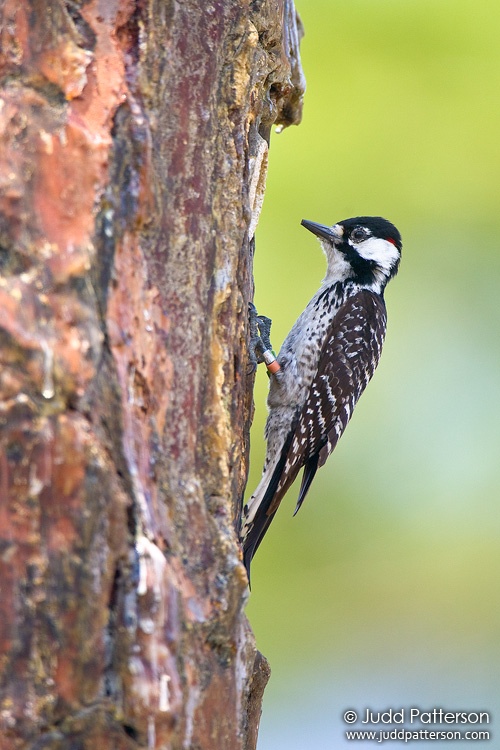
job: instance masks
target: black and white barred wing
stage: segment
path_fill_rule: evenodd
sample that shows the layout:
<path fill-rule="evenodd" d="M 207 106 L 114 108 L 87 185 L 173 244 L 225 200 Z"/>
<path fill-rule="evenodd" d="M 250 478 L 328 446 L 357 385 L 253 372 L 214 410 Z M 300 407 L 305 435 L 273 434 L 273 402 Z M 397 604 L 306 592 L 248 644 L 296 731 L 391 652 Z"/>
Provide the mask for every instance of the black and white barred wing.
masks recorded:
<path fill-rule="evenodd" d="M 320 364 L 297 422 L 288 455 L 290 465 L 298 468 L 305 466 L 300 492 L 295 512 L 299 509 L 306 495 L 318 467 L 323 465 L 336 446 L 348 423 L 358 399 L 373 375 L 379 361 L 386 330 L 386 310 L 383 298 L 367 290 L 363 290 L 349 298 L 339 310 L 326 337 L 320 360 Z"/>
<path fill-rule="evenodd" d="M 339 309 L 326 335 L 319 361 L 319 367 L 311 384 L 307 398 L 294 424 L 282 457 L 280 478 L 276 478 L 274 497 L 267 511 L 269 515 L 276 511 L 282 498 L 293 482 L 301 468 L 305 467 L 296 512 L 303 502 L 318 467 L 323 465 L 344 431 L 360 396 L 373 374 L 379 360 L 386 330 L 386 313 L 384 301 L 380 296 L 366 290 L 362 290 L 348 299 Z"/>
<path fill-rule="evenodd" d="M 296 510 L 301 506 L 316 472 L 334 449 L 352 414 L 355 405 L 374 372 L 379 360 L 386 329 L 386 313 L 384 301 L 379 295 L 363 290 L 349 298 L 339 309 L 326 335 L 317 370 L 310 387 L 308 396 L 302 408 L 298 410 L 282 450 L 278 463 L 265 486 L 260 485 L 253 499 L 255 504 L 251 519 L 247 517 L 243 526 L 244 562 L 249 574 L 250 563 L 276 512 L 283 497 L 296 478 L 301 468 L 305 467 Z"/>

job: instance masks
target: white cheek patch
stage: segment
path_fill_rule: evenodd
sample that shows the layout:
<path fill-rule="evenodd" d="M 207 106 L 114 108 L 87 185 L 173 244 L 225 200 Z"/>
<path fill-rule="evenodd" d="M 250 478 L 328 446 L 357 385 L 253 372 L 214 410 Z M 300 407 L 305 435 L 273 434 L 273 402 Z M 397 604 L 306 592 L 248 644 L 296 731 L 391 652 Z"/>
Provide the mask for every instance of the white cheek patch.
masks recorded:
<path fill-rule="evenodd" d="M 388 271 L 394 266 L 399 257 L 399 252 L 396 246 L 391 242 L 381 238 L 371 237 L 355 246 L 358 253 L 363 259 L 375 261 L 383 270 Z"/>

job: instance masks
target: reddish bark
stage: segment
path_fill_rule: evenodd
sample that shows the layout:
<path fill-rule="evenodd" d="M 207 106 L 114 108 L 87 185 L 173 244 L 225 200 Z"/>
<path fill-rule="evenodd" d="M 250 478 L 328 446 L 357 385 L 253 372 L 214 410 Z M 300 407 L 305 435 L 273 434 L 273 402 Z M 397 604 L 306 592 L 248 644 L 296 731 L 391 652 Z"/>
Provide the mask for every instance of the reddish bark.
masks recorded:
<path fill-rule="evenodd" d="M 237 537 L 239 507 L 246 479 L 252 379 L 247 373 L 247 306 L 252 294 L 252 234 L 263 192 L 267 140 L 272 124 L 299 122 L 303 89 L 298 52 L 299 33 L 292 0 L 195 2 L 112 0 L 4 0 L 0 13 L 0 609 L 0 748 L 253 748 L 269 669 L 257 650 L 243 611 L 247 583 Z"/>

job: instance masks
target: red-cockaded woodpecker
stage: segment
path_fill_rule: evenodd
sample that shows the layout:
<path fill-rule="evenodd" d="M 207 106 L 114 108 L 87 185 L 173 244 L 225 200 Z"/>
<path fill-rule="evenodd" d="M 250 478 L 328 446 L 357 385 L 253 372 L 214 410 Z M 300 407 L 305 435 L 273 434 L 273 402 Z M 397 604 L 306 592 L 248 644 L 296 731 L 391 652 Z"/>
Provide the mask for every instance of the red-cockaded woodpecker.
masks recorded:
<path fill-rule="evenodd" d="M 245 566 L 250 579 L 250 563 L 270 524 L 283 497 L 303 466 L 304 470 L 295 513 L 300 508 L 317 470 L 334 449 L 352 414 L 355 405 L 374 372 L 379 360 L 386 330 L 386 310 L 383 295 L 388 282 L 398 271 L 402 246 L 400 233 L 389 221 L 380 217 L 357 217 L 342 221 L 330 227 L 305 220 L 301 224 L 319 238 L 327 259 L 327 273 L 320 287 L 285 339 L 276 361 L 270 352 L 268 318 L 256 319 L 262 336 L 255 341 L 259 361 L 265 361 L 270 372 L 269 411 L 266 427 L 267 452 L 261 481 L 245 507 L 241 534 Z"/>

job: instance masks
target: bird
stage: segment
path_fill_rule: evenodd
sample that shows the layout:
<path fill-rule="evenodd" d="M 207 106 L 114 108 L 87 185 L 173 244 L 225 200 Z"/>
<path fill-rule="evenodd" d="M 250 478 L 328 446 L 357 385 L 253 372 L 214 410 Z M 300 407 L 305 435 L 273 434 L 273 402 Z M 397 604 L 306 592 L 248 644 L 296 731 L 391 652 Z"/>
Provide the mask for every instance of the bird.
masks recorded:
<path fill-rule="evenodd" d="M 271 352 L 269 337 L 271 320 L 257 315 L 256 362 L 265 361 L 269 371 L 268 416 L 265 431 L 267 446 L 262 478 L 243 510 L 240 538 L 243 548 L 243 560 L 250 583 L 250 564 L 284 496 L 303 467 L 302 479 L 294 516 L 302 505 L 317 471 L 335 448 L 347 425 L 357 402 L 377 367 L 385 337 L 387 320 L 384 292 L 387 284 L 397 273 L 401 259 L 402 241 L 400 233 L 392 223 L 382 217 L 358 216 L 329 226 L 305 220 L 300 223 L 318 238 L 327 259 L 327 272 L 319 288 L 293 326 L 276 357 Z"/>

